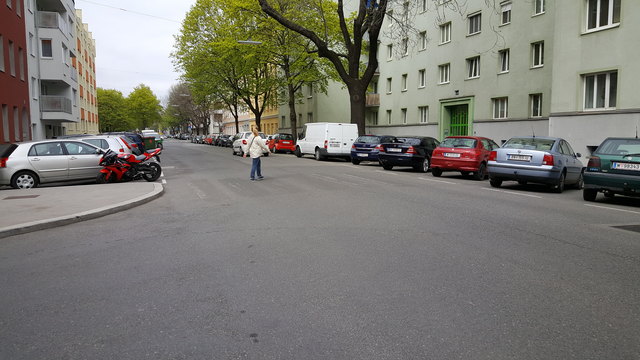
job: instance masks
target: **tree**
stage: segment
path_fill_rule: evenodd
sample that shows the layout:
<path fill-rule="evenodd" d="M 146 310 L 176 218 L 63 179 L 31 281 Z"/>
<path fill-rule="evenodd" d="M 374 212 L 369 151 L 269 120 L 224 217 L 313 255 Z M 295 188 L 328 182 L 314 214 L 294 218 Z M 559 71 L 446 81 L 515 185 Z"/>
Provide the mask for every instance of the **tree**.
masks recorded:
<path fill-rule="evenodd" d="M 169 95 L 169 106 L 174 107 L 182 119 L 187 119 L 196 130 L 196 134 L 200 135 L 200 129 L 206 132 L 210 126 L 211 120 L 212 97 L 204 93 L 193 93 L 190 85 L 184 82 L 172 86 Z"/>
<path fill-rule="evenodd" d="M 388 0 L 359 0 L 356 14 L 353 18 L 345 15 L 343 0 L 338 0 L 333 14 L 337 14 L 341 35 L 341 41 L 336 41 L 330 32 L 319 32 L 304 26 L 300 22 L 288 17 L 270 4 L 279 4 L 288 0 L 258 0 L 262 10 L 285 27 L 307 38 L 315 45 L 318 55 L 329 60 L 340 78 L 345 84 L 350 96 L 351 123 L 357 123 L 360 135 L 365 133 L 365 117 L 366 93 L 368 86 L 378 67 L 377 51 L 380 32 L 388 4 Z M 308 3 L 306 10 L 315 12 L 318 19 L 331 19 L 332 13 L 327 12 L 329 1 L 320 0 Z M 364 55 L 368 55 L 368 61 L 364 67 L 361 61 Z"/>
<path fill-rule="evenodd" d="M 100 132 L 124 131 L 132 128 L 127 111 L 126 105 L 126 101 L 121 92 L 116 90 L 97 88 L 98 112 L 100 115 Z"/>
<path fill-rule="evenodd" d="M 158 99 L 149 87 L 143 84 L 140 84 L 132 91 L 126 99 L 128 114 L 131 124 L 138 129 L 144 129 L 153 126 L 157 126 L 161 119 L 161 114 L 162 108 Z"/>

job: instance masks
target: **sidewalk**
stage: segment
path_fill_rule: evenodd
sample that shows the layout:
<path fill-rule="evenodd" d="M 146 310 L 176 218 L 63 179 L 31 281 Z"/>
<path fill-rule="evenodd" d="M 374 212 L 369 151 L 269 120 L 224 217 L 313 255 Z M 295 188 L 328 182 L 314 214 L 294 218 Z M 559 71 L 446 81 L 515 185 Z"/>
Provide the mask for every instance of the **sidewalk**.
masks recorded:
<path fill-rule="evenodd" d="M 5 189 L 0 191 L 0 238 L 64 225 L 76 222 L 95 218 L 137 206 L 152 200 L 162 195 L 164 188 L 160 182 L 133 181 L 124 183 L 79 185 L 52 187 L 46 187 L 24 190 Z"/>

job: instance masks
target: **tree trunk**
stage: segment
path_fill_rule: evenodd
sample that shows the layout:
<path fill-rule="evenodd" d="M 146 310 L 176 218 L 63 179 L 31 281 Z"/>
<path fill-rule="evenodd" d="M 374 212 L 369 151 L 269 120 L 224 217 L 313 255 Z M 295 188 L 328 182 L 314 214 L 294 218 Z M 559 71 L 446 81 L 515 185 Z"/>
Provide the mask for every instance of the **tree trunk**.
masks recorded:
<path fill-rule="evenodd" d="M 288 103 L 290 116 L 291 130 L 292 136 L 293 134 L 294 141 L 298 141 L 297 126 L 297 116 L 295 104 L 295 89 L 290 83 L 288 86 Z"/>
<path fill-rule="evenodd" d="M 350 96 L 350 100 L 351 122 L 357 124 L 358 128 L 358 135 L 365 135 L 365 120 L 366 98 L 366 87 L 358 83 L 352 83 L 348 85 L 348 89 Z"/>

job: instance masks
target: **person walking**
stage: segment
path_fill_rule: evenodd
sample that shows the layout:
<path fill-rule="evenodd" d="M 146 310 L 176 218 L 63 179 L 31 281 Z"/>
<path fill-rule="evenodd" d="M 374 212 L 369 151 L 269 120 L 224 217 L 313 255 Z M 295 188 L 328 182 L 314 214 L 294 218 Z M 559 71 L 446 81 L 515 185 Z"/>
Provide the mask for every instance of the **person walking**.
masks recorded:
<path fill-rule="evenodd" d="M 250 175 L 250 181 L 258 180 L 262 180 L 263 178 L 261 171 L 261 161 L 260 157 L 262 156 L 264 152 L 268 152 L 269 150 L 265 143 L 264 139 L 258 135 L 260 134 L 255 126 L 252 130 L 252 134 L 247 141 L 249 142 L 244 151 L 243 157 L 246 157 L 248 153 L 252 160 L 252 165 Z"/>

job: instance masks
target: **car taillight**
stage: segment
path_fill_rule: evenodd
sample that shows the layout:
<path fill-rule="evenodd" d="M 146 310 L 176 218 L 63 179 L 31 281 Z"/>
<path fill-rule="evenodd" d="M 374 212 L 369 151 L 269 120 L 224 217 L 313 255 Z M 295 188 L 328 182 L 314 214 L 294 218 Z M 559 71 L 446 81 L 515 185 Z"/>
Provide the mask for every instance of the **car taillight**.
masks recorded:
<path fill-rule="evenodd" d="M 406 152 L 408 154 L 416 154 L 415 148 L 413 146 L 409 146 L 409 147 Z"/>
<path fill-rule="evenodd" d="M 542 166 L 543 165 L 548 165 L 553 166 L 554 164 L 554 159 L 553 155 L 549 154 L 545 154 L 543 158 Z"/>
<path fill-rule="evenodd" d="M 587 169 L 590 171 L 600 171 L 601 167 L 601 160 L 599 157 L 595 156 L 591 156 L 588 161 Z"/>
<path fill-rule="evenodd" d="M 246 145 L 247 143 L 247 141 L 243 139 L 242 141 L 243 145 Z"/>
<path fill-rule="evenodd" d="M 355 150 L 356 148 L 355 144 L 353 144 L 351 148 L 351 149 Z"/>
<path fill-rule="evenodd" d="M 488 161 L 496 161 L 497 157 L 497 151 L 491 151 L 489 157 Z"/>
<path fill-rule="evenodd" d="M 0 168 L 6 168 L 6 164 L 8 160 L 8 157 L 4 157 L 6 158 L 0 158 Z"/>
<path fill-rule="evenodd" d="M 374 148 L 380 152 L 385 152 L 384 148 L 381 144 L 379 145 L 378 145 Z"/>
<path fill-rule="evenodd" d="M 327 149 L 328 147 L 328 140 L 325 140 L 324 143 L 324 148 Z"/>

